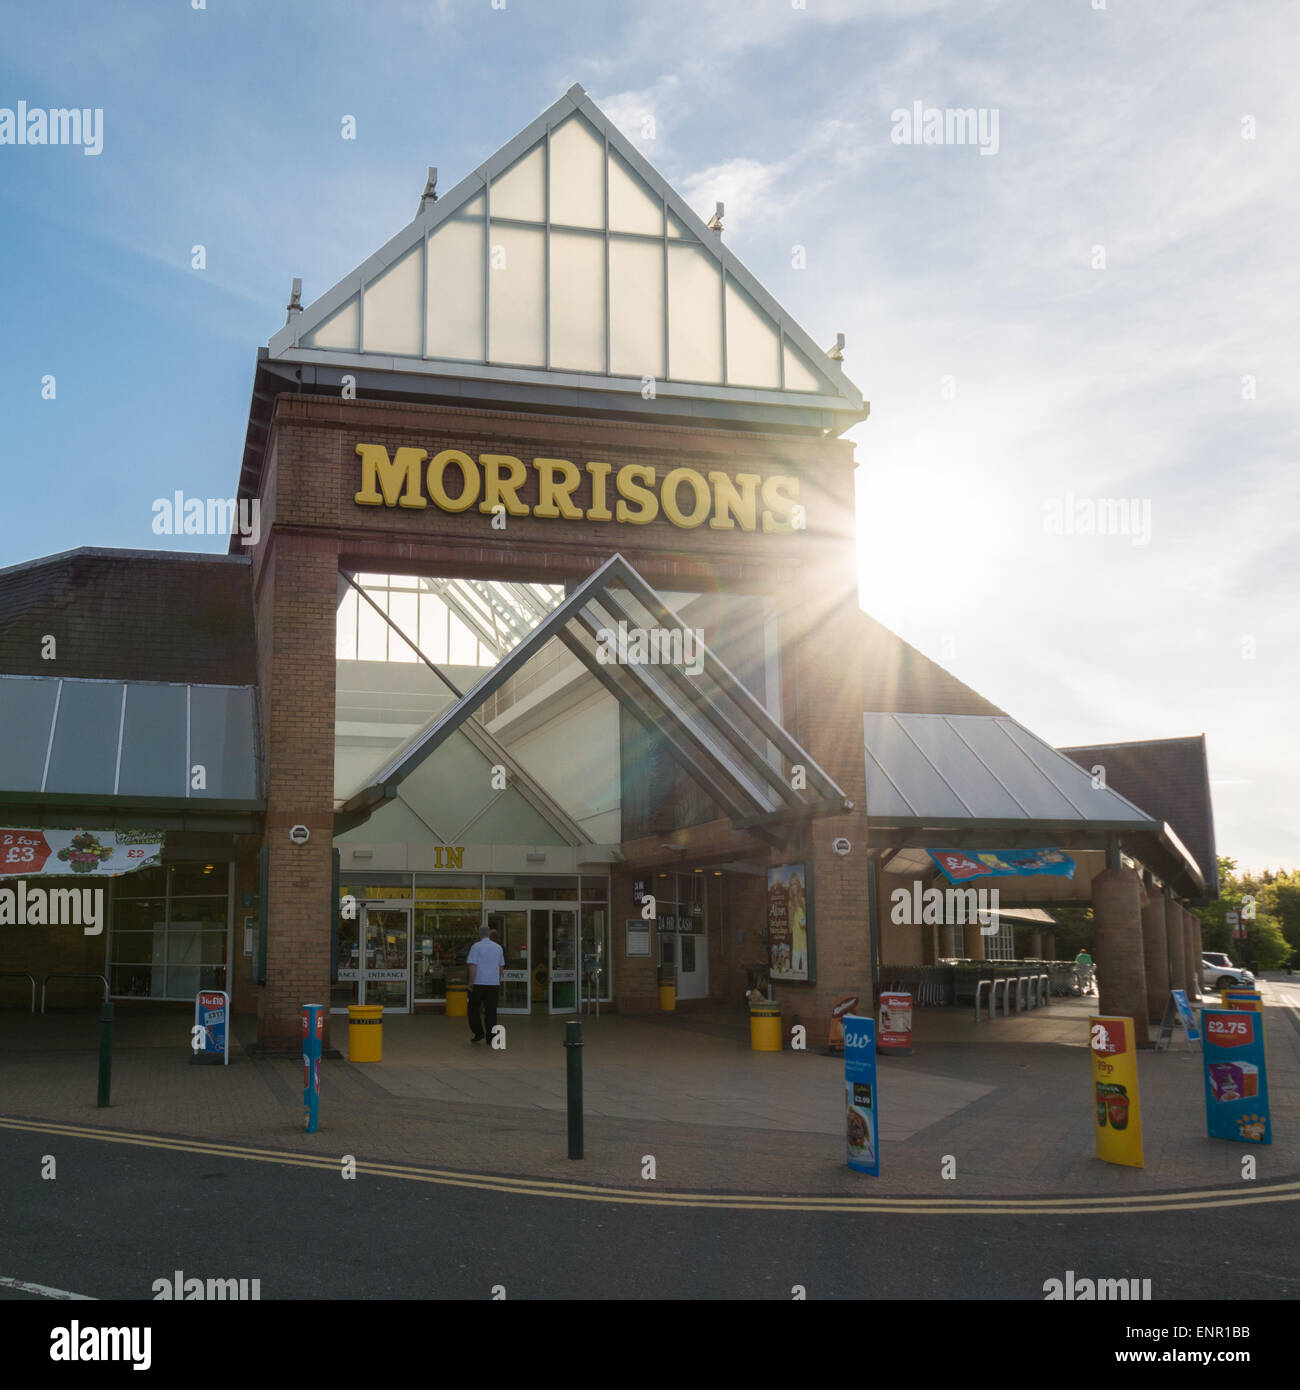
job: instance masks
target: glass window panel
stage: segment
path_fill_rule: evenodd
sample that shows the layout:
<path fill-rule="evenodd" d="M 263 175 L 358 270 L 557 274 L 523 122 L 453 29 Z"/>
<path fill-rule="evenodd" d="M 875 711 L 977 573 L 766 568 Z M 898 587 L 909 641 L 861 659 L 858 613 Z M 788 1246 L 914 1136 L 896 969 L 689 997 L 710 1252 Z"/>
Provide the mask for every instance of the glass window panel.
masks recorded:
<path fill-rule="evenodd" d="M 802 355 L 786 341 L 784 350 L 785 390 L 826 392 L 826 384 L 816 376 Z"/>
<path fill-rule="evenodd" d="M 607 909 L 602 907 L 583 907 L 581 911 L 583 998 L 598 998 L 603 1001 L 612 999 L 612 963 L 609 944 L 610 927 Z"/>
<path fill-rule="evenodd" d="M 417 590 L 421 586 L 418 576 L 394 574 L 389 577 L 389 588 L 401 590 Z"/>
<path fill-rule="evenodd" d="M 187 756 L 187 689 L 183 686 L 130 685 L 128 689 L 118 790 L 121 795 L 185 796 L 188 779 Z"/>
<path fill-rule="evenodd" d="M 135 931 L 124 931 L 118 930 L 113 933 L 110 956 L 115 962 L 128 963 L 151 963 L 154 955 L 154 934 L 151 930 Z"/>
<path fill-rule="evenodd" d="M 415 899 L 432 899 L 444 902 L 476 902 L 482 899 L 482 884 L 478 875 L 464 876 L 446 876 L 434 874 L 415 874 Z"/>
<path fill-rule="evenodd" d="M 775 324 L 764 314 L 747 294 L 729 278 L 726 285 L 727 341 L 727 375 L 729 384 L 776 388 L 780 386 L 780 338 Z"/>
<path fill-rule="evenodd" d="M 382 589 L 389 587 L 390 576 L 386 574 L 358 573 L 355 577 L 357 582 L 364 589 L 378 588 Z"/>
<path fill-rule="evenodd" d="M 539 142 L 491 183 L 491 218 L 510 218 L 541 223 L 545 221 L 544 175 L 545 171 L 544 142 Z"/>
<path fill-rule="evenodd" d="M 110 991 L 113 996 L 130 996 L 153 997 L 153 970 L 151 965 L 145 964 L 112 965 L 110 972 Z M 160 968 L 157 973 L 161 982 L 163 972 Z"/>
<path fill-rule="evenodd" d="M 171 897 L 214 896 L 219 893 L 224 895 L 227 883 L 228 869 L 224 862 L 208 861 L 202 862 L 197 862 L 166 865 Z"/>
<path fill-rule="evenodd" d="M 445 603 L 436 595 L 426 593 L 421 596 L 419 606 L 419 640 L 421 649 L 425 656 L 435 663 L 446 663 L 448 659 L 447 643 L 447 609 Z"/>
<path fill-rule="evenodd" d="M 682 244 L 669 246 L 669 322 L 670 328 L 669 369 L 673 379 L 710 383 L 722 383 L 722 323 L 720 269 L 713 257 L 702 247 Z"/>
<path fill-rule="evenodd" d="M 0 757 L 0 788 L 17 791 L 40 791 L 51 724 L 58 687 L 57 679 L 25 679 L 8 677 L 0 679 Z"/>
<path fill-rule="evenodd" d="M 543 367 L 545 361 L 544 328 L 545 283 L 544 266 L 544 232 L 540 229 L 494 225 L 491 233 L 492 247 L 489 285 L 490 303 L 490 349 L 491 361 Z"/>
<path fill-rule="evenodd" d="M 643 233 L 658 236 L 663 235 L 663 203 L 611 148 L 609 155 L 609 223 L 611 230 Z"/>
<path fill-rule="evenodd" d="M 389 595 L 389 616 L 398 627 L 414 641 L 418 641 L 418 627 L 417 596 L 413 593 L 394 592 Z M 390 661 L 417 662 L 418 658 L 408 642 L 394 634 L 390 634 Z"/>
<path fill-rule="evenodd" d="M 449 663 L 455 665 L 473 665 L 477 663 L 478 644 L 473 632 L 453 613 L 451 620 L 451 637 Z"/>
<path fill-rule="evenodd" d="M 258 782 L 254 730 L 253 691 L 246 687 L 217 687 L 193 686 L 190 693 L 190 763 L 203 765 L 206 771 L 206 787 L 201 790 L 191 787 L 190 796 L 247 800 L 258 796 Z"/>
<path fill-rule="evenodd" d="M 467 980 L 466 961 L 469 949 L 478 938 L 482 920 L 482 908 L 476 905 L 471 909 L 451 907 L 417 908 L 414 917 L 414 994 L 417 999 L 445 999 L 447 980 L 463 983 Z"/>
<path fill-rule="evenodd" d="M 581 881 L 581 893 L 583 902 L 594 902 L 607 903 L 609 899 L 609 879 L 604 876 L 593 876 L 583 875 Z"/>
<path fill-rule="evenodd" d="M 345 660 L 356 660 L 357 629 L 357 607 L 360 600 L 356 592 L 349 588 L 344 594 L 339 604 L 336 625 L 336 659 Z"/>
<path fill-rule="evenodd" d="M 159 898 L 165 893 L 166 881 L 166 870 L 160 866 L 132 872 L 114 879 L 114 895 L 117 900 L 129 898 Z"/>
<path fill-rule="evenodd" d="M 369 602 L 359 604 L 357 653 L 358 659 L 364 661 L 387 661 L 387 625 L 382 615 Z M 387 594 L 379 593 L 371 596 L 381 609 L 385 608 Z"/>
<path fill-rule="evenodd" d="M 63 684 L 45 791 L 50 793 L 73 792 L 92 794 L 113 794 L 115 781 L 123 685 L 116 682 L 84 682 L 67 680 Z"/>
<path fill-rule="evenodd" d="M 603 236 L 553 231 L 550 238 L 551 270 L 551 320 L 550 359 L 552 367 L 601 372 L 605 370 L 605 246 Z"/>
<path fill-rule="evenodd" d="M 446 222 L 430 235 L 428 243 L 426 352 L 428 356 L 482 361 L 484 353 L 483 279 L 484 271 L 484 225 L 482 220 L 456 217 Z"/>
<path fill-rule="evenodd" d="M 358 346 L 359 326 L 358 299 L 354 296 L 315 328 L 302 335 L 300 342 L 303 346 L 327 349 L 356 350 Z"/>
<path fill-rule="evenodd" d="M 663 248 L 662 242 L 644 242 L 610 238 L 610 288 L 611 372 L 617 375 L 664 377 L 664 287 Z"/>
<path fill-rule="evenodd" d="M 406 253 L 396 262 L 380 273 L 365 289 L 363 328 L 365 350 L 407 355 L 419 355 L 421 348 L 421 280 L 420 247 L 416 246 Z"/>
<path fill-rule="evenodd" d="M 550 171 L 550 219 L 552 224 L 597 228 L 605 227 L 604 201 L 605 153 L 603 139 L 576 113 L 551 132 Z"/>

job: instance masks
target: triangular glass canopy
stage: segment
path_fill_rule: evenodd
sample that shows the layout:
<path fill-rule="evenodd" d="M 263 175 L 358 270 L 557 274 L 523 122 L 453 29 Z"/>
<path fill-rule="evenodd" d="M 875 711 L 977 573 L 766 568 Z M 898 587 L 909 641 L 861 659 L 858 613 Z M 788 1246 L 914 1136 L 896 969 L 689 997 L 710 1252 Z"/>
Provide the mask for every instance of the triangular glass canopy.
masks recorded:
<path fill-rule="evenodd" d="M 538 380 L 619 379 L 641 399 L 643 379 L 650 378 L 678 394 L 723 397 L 742 391 L 747 398 L 862 411 L 862 398 L 839 367 L 804 333 L 582 91 L 577 86 L 446 196 L 426 208 L 378 253 L 288 323 L 270 342 L 269 357 L 445 374 Z"/>

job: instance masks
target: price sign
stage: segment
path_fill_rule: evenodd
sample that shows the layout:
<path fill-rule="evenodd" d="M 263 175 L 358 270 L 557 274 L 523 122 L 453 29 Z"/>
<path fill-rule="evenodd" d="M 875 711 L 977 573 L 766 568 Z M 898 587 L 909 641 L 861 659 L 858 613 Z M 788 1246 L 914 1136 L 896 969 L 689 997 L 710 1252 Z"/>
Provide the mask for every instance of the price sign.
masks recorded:
<path fill-rule="evenodd" d="M 1271 1144 L 1271 1131 L 1264 1038 L 1265 1021 L 1262 1013 L 1203 1009 L 1205 1092 L 1208 1136 L 1238 1142 Z"/>
<path fill-rule="evenodd" d="M 20 872 L 34 874 L 41 873 L 52 850 L 40 831 L 0 830 L 0 873 L 9 874 Z"/>
<path fill-rule="evenodd" d="M 1089 1019 L 1089 1042 L 1092 1059 L 1092 1078 L 1097 1157 L 1107 1162 L 1138 1167 L 1144 1167 L 1134 1027 L 1132 1018 L 1112 1016 L 1094 1016 Z"/>

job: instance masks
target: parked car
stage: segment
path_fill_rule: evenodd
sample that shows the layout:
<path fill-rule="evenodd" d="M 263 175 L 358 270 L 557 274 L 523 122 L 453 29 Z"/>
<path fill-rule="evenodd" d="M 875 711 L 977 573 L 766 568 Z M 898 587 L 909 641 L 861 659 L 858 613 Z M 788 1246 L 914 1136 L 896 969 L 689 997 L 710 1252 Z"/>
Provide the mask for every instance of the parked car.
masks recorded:
<path fill-rule="evenodd" d="M 1226 953 L 1207 952 L 1203 952 L 1203 962 L 1206 962 L 1229 969 L 1235 969 L 1237 968 L 1230 958 Z"/>
<path fill-rule="evenodd" d="M 1250 971 L 1219 963 L 1227 958 L 1220 953 L 1202 957 L 1202 979 L 1207 982 L 1213 981 L 1211 987 L 1217 990 L 1236 988 L 1254 989 L 1256 982 Z"/>

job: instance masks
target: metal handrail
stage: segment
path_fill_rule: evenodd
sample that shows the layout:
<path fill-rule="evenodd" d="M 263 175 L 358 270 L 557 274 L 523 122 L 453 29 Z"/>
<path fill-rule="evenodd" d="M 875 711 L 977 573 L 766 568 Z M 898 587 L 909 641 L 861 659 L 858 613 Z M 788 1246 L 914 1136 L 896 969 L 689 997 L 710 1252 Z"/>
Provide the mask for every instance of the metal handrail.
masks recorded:
<path fill-rule="evenodd" d="M 41 1013 L 45 1014 L 46 996 L 46 989 L 49 981 L 53 979 L 95 979 L 100 980 L 104 987 L 104 1002 L 108 1002 L 109 996 L 109 983 L 103 975 L 90 973 L 74 973 L 52 972 L 43 978 L 41 990 Z"/>
<path fill-rule="evenodd" d="M 981 980 L 977 982 L 975 998 L 975 1022 L 977 1026 L 980 1021 L 980 1007 L 981 993 L 985 987 L 990 987 L 989 1021 L 992 1021 L 992 1017 L 991 990 L 993 982 L 990 980 Z"/>
<path fill-rule="evenodd" d="M 992 981 L 990 1019 L 996 1018 L 998 1010 L 998 1000 L 999 990 L 1002 990 L 1002 1008 L 1003 1016 L 1006 1017 L 1006 986 L 1008 982 L 1006 977 L 998 977 Z"/>
<path fill-rule="evenodd" d="M 36 987 L 35 977 L 28 972 L 16 971 L 11 972 L 7 971 L 0 971 L 0 978 L 25 978 L 29 980 L 31 984 L 31 1007 L 30 1012 L 35 1013 L 36 1009 L 35 995 Z"/>

